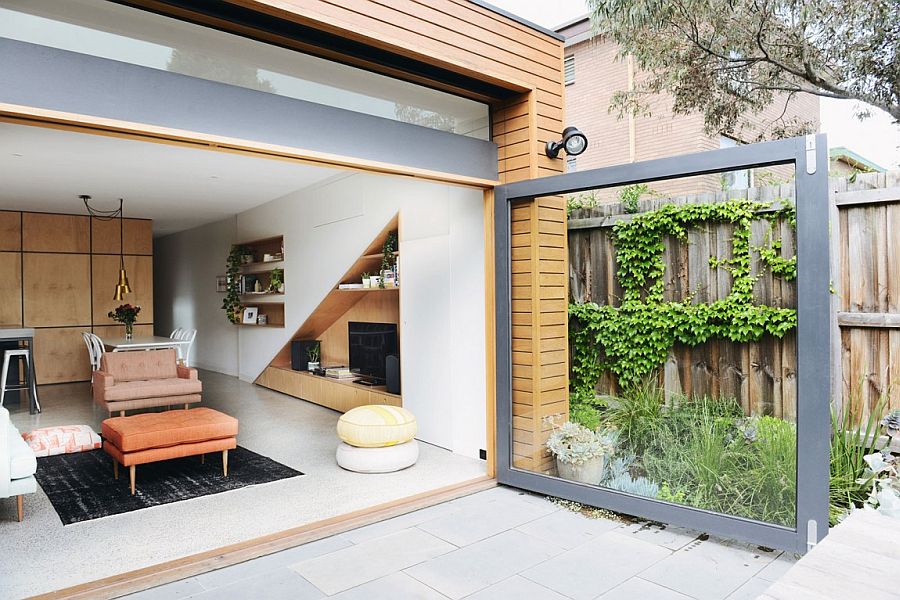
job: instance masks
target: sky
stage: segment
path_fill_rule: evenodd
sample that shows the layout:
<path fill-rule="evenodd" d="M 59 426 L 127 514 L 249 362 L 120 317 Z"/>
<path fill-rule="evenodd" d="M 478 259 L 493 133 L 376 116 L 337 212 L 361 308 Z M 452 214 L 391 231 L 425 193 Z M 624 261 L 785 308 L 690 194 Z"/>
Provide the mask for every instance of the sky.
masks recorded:
<path fill-rule="evenodd" d="M 878 109 L 872 109 L 872 116 L 862 121 L 854 117 L 856 101 L 823 99 L 820 103 L 821 132 L 826 133 L 830 147 L 844 146 L 886 169 L 900 169 L 900 126 L 893 124 L 890 115 Z M 587 13 L 584 0 L 498 0 L 488 0 L 491 4 L 551 30 L 558 25 Z"/>

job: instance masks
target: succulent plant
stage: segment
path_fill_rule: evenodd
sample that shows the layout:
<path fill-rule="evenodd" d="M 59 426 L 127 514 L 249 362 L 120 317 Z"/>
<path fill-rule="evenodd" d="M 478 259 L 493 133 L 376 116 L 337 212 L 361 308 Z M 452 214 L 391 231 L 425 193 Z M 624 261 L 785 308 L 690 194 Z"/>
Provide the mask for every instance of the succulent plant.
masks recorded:
<path fill-rule="evenodd" d="M 900 409 L 894 409 L 881 421 L 881 425 L 885 428 L 885 432 L 892 438 L 896 438 L 900 437 Z"/>
<path fill-rule="evenodd" d="M 617 477 L 606 481 L 603 485 L 611 489 L 640 496 L 655 498 L 659 492 L 659 484 L 644 477 L 631 478 L 633 477 L 627 472 Z"/>
<path fill-rule="evenodd" d="M 592 459 L 602 457 L 610 454 L 614 451 L 612 447 L 604 436 L 577 423 L 570 421 L 556 427 L 550 435 L 546 444 L 548 450 L 556 456 L 562 462 L 574 465 L 580 465 Z"/>

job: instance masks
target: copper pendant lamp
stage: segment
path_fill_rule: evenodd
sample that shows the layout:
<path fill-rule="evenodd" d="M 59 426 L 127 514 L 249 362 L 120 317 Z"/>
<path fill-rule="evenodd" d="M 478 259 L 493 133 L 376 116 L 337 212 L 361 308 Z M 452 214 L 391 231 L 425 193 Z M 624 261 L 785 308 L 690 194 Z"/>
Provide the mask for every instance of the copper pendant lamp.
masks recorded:
<path fill-rule="evenodd" d="M 90 216 L 102 221 L 106 221 L 118 219 L 120 227 L 120 266 L 118 278 L 113 298 L 117 301 L 122 301 L 126 295 L 132 292 L 128 279 L 124 263 L 124 215 L 123 206 L 124 200 L 120 197 L 118 209 L 107 211 L 103 211 L 92 208 L 89 204 L 92 196 L 86 195 L 80 195 L 79 197 L 83 202 Z"/>

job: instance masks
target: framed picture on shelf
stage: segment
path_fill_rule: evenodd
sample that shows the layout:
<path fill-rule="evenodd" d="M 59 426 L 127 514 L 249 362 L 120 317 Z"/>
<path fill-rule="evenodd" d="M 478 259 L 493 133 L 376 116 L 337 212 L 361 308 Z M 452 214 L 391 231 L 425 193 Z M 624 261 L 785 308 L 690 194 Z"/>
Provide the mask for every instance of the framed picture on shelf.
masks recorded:
<path fill-rule="evenodd" d="M 242 324 L 246 324 L 257 325 L 258 307 L 245 307 L 243 310 Z"/>
<path fill-rule="evenodd" d="M 216 292 L 223 293 L 227 292 L 227 275 L 220 275 L 216 277 Z"/>

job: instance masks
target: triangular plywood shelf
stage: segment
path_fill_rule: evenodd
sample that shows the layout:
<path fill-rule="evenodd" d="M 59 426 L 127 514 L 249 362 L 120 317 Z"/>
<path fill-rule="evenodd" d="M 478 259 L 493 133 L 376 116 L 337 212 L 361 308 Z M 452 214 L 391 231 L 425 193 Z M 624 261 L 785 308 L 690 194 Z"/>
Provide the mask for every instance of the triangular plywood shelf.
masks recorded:
<path fill-rule="evenodd" d="M 390 232 L 398 230 L 398 215 L 394 215 L 369 245 L 364 252 L 332 287 L 330 291 L 292 337 L 290 341 L 317 339 L 357 304 L 374 293 L 398 291 L 399 288 L 373 289 L 337 289 L 340 283 L 360 282 L 363 273 L 376 271 L 380 267 L 381 249 Z M 269 367 L 291 368 L 291 345 L 289 341 L 278 353 L 270 363 Z M 391 295 L 395 299 L 399 304 L 399 295 Z"/>

